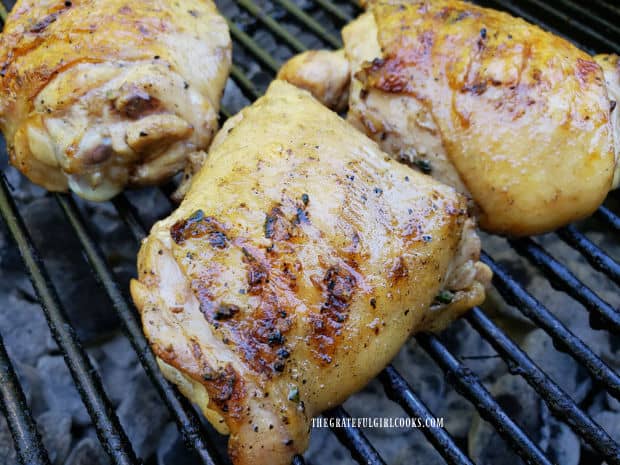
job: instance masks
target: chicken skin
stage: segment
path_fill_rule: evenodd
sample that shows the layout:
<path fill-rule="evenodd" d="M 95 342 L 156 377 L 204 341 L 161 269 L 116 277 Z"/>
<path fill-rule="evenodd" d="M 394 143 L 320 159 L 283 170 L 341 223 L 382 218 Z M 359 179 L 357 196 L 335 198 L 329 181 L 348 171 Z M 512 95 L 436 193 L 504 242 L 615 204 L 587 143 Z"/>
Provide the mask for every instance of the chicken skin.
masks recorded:
<path fill-rule="evenodd" d="M 84 198 L 99 201 L 107 200 L 127 186 L 140 186 L 161 183 L 188 166 L 190 160 L 200 160 L 200 151 L 207 149 L 217 130 L 219 103 L 231 64 L 231 43 L 226 23 L 211 0 L 146 0 L 138 2 L 123 0 L 48 0 L 42 1 L 22 0 L 17 2 L 7 21 L 0 40 L 0 126 L 7 141 L 11 163 L 32 181 L 52 191 L 72 190 Z"/>
<path fill-rule="evenodd" d="M 305 92 L 285 82 L 274 81 L 265 96 L 227 121 L 214 141 L 207 160 L 178 210 L 155 225 L 141 248 L 138 261 L 139 279 L 132 282 L 131 293 L 142 317 L 144 329 L 165 375 L 201 408 L 207 418 L 220 432 L 230 434 L 229 451 L 235 465 L 289 465 L 293 456 L 306 450 L 312 416 L 339 404 L 362 387 L 389 362 L 412 332 L 441 329 L 469 308 L 482 302 L 490 276 L 488 268 L 479 262 L 480 243 L 466 208 L 466 200 L 451 188 L 392 160 L 374 143 Z"/>
<path fill-rule="evenodd" d="M 620 142 L 613 139 L 619 123 L 614 110 L 618 84 L 618 70 L 612 66 L 613 56 L 592 57 L 564 40 L 510 15 L 457 0 L 416 0 L 402 1 L 376 0 L 365 2 L 366 12 L 343 29 L 344 52 L 323 52 L 318 59 L 313 51 L 296 57 L 283 66 L 279 76 L 310 91 L 329 106 L 339 101 L 339 96 L 327 93 L 325 88 L 341 88 L 349 94 L 348 120 L 380 144 L 381 148 L 396 158 L 452 186 L 472 199 L 482 228 L 495 233 L 517 236 L 543 233 L 590 215 L 601 203 L 612 186 Z M 310 68 L 332 70 L 322 79 L 311 80 L 317 73 Z M 604 72 L 598 63 L 606 63 Z"/>

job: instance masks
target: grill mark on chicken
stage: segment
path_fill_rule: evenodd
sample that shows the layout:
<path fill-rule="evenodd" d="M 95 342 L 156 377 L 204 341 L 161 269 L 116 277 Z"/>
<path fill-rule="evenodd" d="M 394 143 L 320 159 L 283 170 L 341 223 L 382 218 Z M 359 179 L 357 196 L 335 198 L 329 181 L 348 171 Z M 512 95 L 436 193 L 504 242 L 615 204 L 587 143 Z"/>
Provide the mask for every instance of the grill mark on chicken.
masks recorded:
<path fill-rule="evenodd" d="M 265 237 L 277 241 L 285 241 L 289 239 L 293 236 L 293 225 L 291 221 L 287 219 L 279 206 L 275 206 L 266 216 L 264 228 L 265 232 Z"/>
<path fill-rule="evenodd" d="M 210 399 L 217 409 L 228 414 L 233 419 L 239 419 L 243 412 L 243 403 L 246 396 L 245 386 L 243 380 L 230 363 L 217 369 L 210 366 L 206 360 L 199 343 L 193 340 L 190 347 L 192 357 L 196 363 L 194 367 L 188 366 L 186 371 L 191 377 L 205 386 Z M 157 357 L 166 363 L 175 366 L 177 355 L 174 351 L 166 350 L 158 344 L 153 344 L 152 348 Z"/>
<path fill-rule="evenodd" d="M 41 20 L 36 23 L 30 28 L 29 32 L 36 34 L 38 34 L 44 31 L 48 28 L 48 26 L 55 22 L 61 14 L 68 10 L 72 6 L 71 2 L 65 2 L 64 7 L 55 12 L 48 15 Z"/>
<path fill-rule="evenodd" d="M 338 342 L 341 338 L 344 325 L 349 316 L 348 312 L 354 293 L 358 286 L 357 279 L 353 273 L 341 265 L 335 265 L 328 268 L 321 282 L 314 281 L 315 286 L 322 290 L 324 301 L 318 312 L 309 315 L 311 333 L 309 337 L 313 348 L 313 354 L 319 362 L 327 365 L 333 361 Z"/>
<path fill-rule="evenodd" d="M 294 245 L 304 238 L 300 225 L 309 225 L 309 216 L 306 210 L 309 200 L 303 196 L 299 202 L 289 199 L 285 200 L 291 212 L 288 218 L 280 204 L 274 206 L 266 215 L 264 226 L 265 236 L 275 242 L 270 247 L 252 245 L 246 238 L 224 233 L 229 230 L 214 218 L 206 215 L 200 209 L 186 219 L 178 221 L 169 229 L 175 244 L 182 246 L 189 240 L 197 240 L 197 245 L 206 237 L 215 253 L 229 245 L 240 248 L 246 269 L 247 289 L 243 291 L 251 296 L 261 298 L 256 308 L 241 309 L 237 304 L 218 301 L 217 292 L 213 290 L 221 271 L 215 261 L 192 276 L 191 287 L 199 302 L 201 312 L 225 343 L 235 348 L 254 371 L 270 377 L 283 372 L 291 350 L 286 344 L 286 336 L 291 328 L 298 303 L 293 293 L 297 290 L 297 277 L 302 268 L 300 261 L 289 257 L 294 252 Z M 340 282 L 333 270 L 325 284 L 329 289 L 324 306 L 327 311 L 334 311 L 338 308 L 343 309 L 348 299 L 345 291 L 352 286 Z M 194 255 L 190 253 L 187 257 L 191 263 Z"/>
<path fill-rule="evenodd" d="M 228 413 L 234 418 L 239 417 L 243 409 L 239 402 L 244 398 L 243 382 L 241 378 L 229 362 L 225 367 L 219 370 L 213 379 L 208 380 L 204 380 L 203 384 L 205 385 L 213 402 L 224 412 Z"/>
<path fill-rule="evenodd" d="M 444 21 L 449 24 L 454 24 L 468 18 L 476 18 L 481 15 L 477 12 L 475 13 L 469 10 L 456 7 L 444 7 L 437 13 L 434 16 L 436 19 Z"/>
<path fill-rule="evenodd" d="M 269 274 L 266 267 L 260 262 L 256 258 L 246 247 L 242 247 L 242 251 L 244 255 L 243 260 L 247 265 L 247 279 L 249 287 L 248 293 L 252 295 L 256 295 L 261 293 L 264 284 L 268 282 L 269 278 Z"/>
<path fill-rule="evenodd" d="M 592 79 L 601 81 L 600 74 L 600 67 L 595 61 L 578 58 L 576 64 L 576 75 L 581 86 L 585 87 Z"/>
<path fill-rule="evenodd" d="M 250 313 L 243 315 L 239 312 L 234 312 L 225 318 L 217 318 L 217 311 L 209 313 L 207 318 L 223 337 L 223 339 L 237 351 L 254 371 L 270 377 L 284 370 L 286 361 L 290 355 L 290 351 L 286 345 L 286 335 L 292 327 L 292 309 L 284 310 L 283 300 L 279 298 L 276 292 L 270 290 L 263 293 L 260 306 Z"/>
<path fill-rule="evenodd" d="M 207 236 L 209 244 L 214 248 L 223 249 L 228 245 L 228 238 L 225 232 L 226 228 L 214 218 L 209 216 L 205 217 L 203 210 L 198 210 L 193 214 L 189 218 L 177 221 L 170 229 L 171 237 L 177 245 L 181 245 L 191 238 L 200 238 Z"/>
<path fill-rule="evenodd" d="M 255 308 L 247 307 L 243 308 L 237 304 L 219 300 L 215 290 L 217 280 L 221 275 L 221 268 L 213 263 L 192 276 L 191 288 L 198 301 L 201 312 L 207 321 L 214 329 L 224 343 L 234 348 L 254 372 L 270 377 L 284 371 L 286 362 L 292 350 L 286 346 L 286 336 L 292 327 L 297 303 L 292 294 L 282 290 L 289 288 L 293 293 L 297 285 L 297 273 L 302 269 L 299 262 L 288 260 L 285 254 L 265 251 L 261 248 L 253 246 L 244 238 L 235 238 L 230 241 L 236 247 L 240 247 L 247 270 L 248 290 L 243 292 L 260 299 Z"/>
<path fill-rule="evenodd" d="M 310 219 L 307 207 L 309 200 L 307 194 L 303 194 L 298 202 L 288 199 L 287 201 L 295 211 L 294 215 L 290 219 L 285 215 L 282 205 L 279 204 L 273 207 L 266 217 L 264 227 L 265 237 L 278 242 L 283 242 L 288 241 L 303 235 L 303 230 L 298 226 L 310 224 Z"/>
<path fill-rule="evenodd" d="M 403 257 L 401 256 L 393 260 L 393 262 L 389 274 L 389 278 L 393 284 L 403 278 L 407 277 L 409 273 L 407 265 Z"/>

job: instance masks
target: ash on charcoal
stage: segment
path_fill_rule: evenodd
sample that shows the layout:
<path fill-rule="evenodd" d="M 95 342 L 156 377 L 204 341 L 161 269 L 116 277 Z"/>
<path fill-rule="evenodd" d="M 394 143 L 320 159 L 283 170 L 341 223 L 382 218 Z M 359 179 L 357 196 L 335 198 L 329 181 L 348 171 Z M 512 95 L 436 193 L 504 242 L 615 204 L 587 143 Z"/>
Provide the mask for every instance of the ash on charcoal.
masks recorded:
<path fill-rule="evenodd" d="M 169 420 L 169 414 L 161 399 L 150 381 L 139 366 L 133 373 L 127 373 L 127 379 L 135 379 L 126 390 L 125 397 L 121 403 L 117 413 L 137 455 L 145 459 L 151 456 L 156 451 L 158 440 L 163 431 L 166 424 Z"/>
<path fill-rule="evenodd" d="M 36 421 L 44 445 L 48 453 L 51 462 L 56 465 L 63 465 L 70 450 L 72 438 L 71 433 L 72 420 L 71 415 L 65 412 L 56 410 L 49 410 L 38 417 Z"/>
<path fill-rule="evenodd" d="M 364 433 L 386 462 L 392 464 L 406 464 L 410 462 L 413 453 L 420 458 L 420 462 L 429 465 L 444 463 L 438 453 L 430 446 L 421 432 L 414 428 L 367 428 Z M 378 379 L 373 379 L 362 391 L 348 399 L 345 404 L 346 409 L 353 417 L 364 418 L 391 418 L 408 417 L 407 413 L 397 403 L 390 401 Z M 432 398 L 436 407 L 434 411 L 440 417 L 444 409 L 438 405 L 445 403 L 447 396 L 443 376 L 430 370 L 430 377 L 420 368 L 426 368 L 425 363 L 431 363 L 416 345 L 407 345 L 401 352 L 397 361 L 404 364 L 409 372 L 411 379 L 417 379 L 419 384 L 425 387 L 418 386 L 416 393 L 426 389 L 426 398 Z M 415 359 L 418 364 L 412 363 L 411 359 Z"/>
<path fill-rule="evenodd" d="M 101 357 L 101 362 L 109 362 L 121 368 L 128 368 L 136 366 L 138 362 L 137 354 L 133 349 L 128 339 L 121 335 L 119 335 L 100 345 L 100 349 L 103 353 Z"/>
<path fill-rule="evenodd" d="M 8 161 L 4 156 L 0 161 L 0 167 L 12 189 L 11 193 L 14 198 L 21 201 L 31 201 L 35 199 L 43 197 L 47 195 L 47 191 L 31 182 L 17 170 L 11 166 L 8 165 Z M 4 138 L 0 138 L 2 141 L 2 152 L 4 152 Z"/>
<path fill-rule="evenodd" d="M 16 453 L 14 448 L 11 434 L 5 419 L 3 415 L 0 415 L 0 463 L 6 465 L 18 465 Z"/>
<path fill-rule="evenodd" d="M 594 421 L 600 425 L 611 437 L 616 439 L 620 438 L 620 413 L 615 411 L 602 411 L 592 416 Z"/>
<path fill-rule="evenodd" d="M 98 441 L 91 437 L 86 437 L 80 440 L 71 453 L 64 465 L 109 465 L 109 460 Z"/>
<path fill-rule="evenodd" d="M 333 434 L 329 428 L 316 428 L 311 431 L 311 439 L 309 448 L 306 454 L 308 463 L 319 464 L 344 465 L 357 465 L 356 461 L 352 459 L 349 452 L 341 444 L 334 440 Z"/>
<path fill-rule="evenodd" d="M 32 303 L 22 296 L 19 288 L 0 294 L 0 330 L 6 347 L 12 359 L 28 364 L 35 364 L 38 359 L 54 347 L 47 323 L 39 304 Z M 24 283 L 29 292 L 29 284 Z"/>
<path fill-rule="evenodd" d="M 35 364 L 38 358 L 53 347 L 51 336 L 41 308 L 36 299 L 35 294 L 25 272 L 19 253 L 13 242 L 8 239 L 8 234 L 2 222 L 0 222 L 0 270 L 2 270 L 2 279 L 0 279 L 0 330 L 6 347 L 13 361 L 17 361 L 29 364 Z"/>
<path fill-rule="evenodd" d="M 547 456 L 557 458 L 557 463 L 564 465 L 578 465 L 580 457 L 580 449 L 579 440 L 569 428 L 552 417 L 545 404 L 527 384 L 522 378 L 506 374 L 498 379 L 489 389 L 500 405 L 506 412 L 542 450 Z M 523 464 L 522 460 L 507 445 L 492 426 L 481 419 L 477 412 L 473 420 L 468 440 L 468 448 L 472 459 L 479 465 L 495 465 L 500 463 Z"/>
<path fill-rule="evenodd" d="M 231 80 L 229 80 L 226 85 L 224 95 L 222 101 L 222 106 L 234 114 L 235 114 L 243 108 L 249 104 L 249 102 L 245 96 L 241 92 L 238 86 Z"/>
<path fill-rule="evenodd" d="M 430 410 L 434 412 L 441 408 L 444 403 L 447 388 L 443 373 L 441 370 L 423 350 L 419 346 L 414 340 L 409 340 L 399 352 L 393 363 L 394 365 L 411 386 L 413 390 L 425 403 Z"/>
<path fill-rule="evenodd" d="M 490 389 L 491 392 L 509 416 L 515 420 L 525 431 L 532 431 L 538 434 L 541 420 L 535 412 L 540 412 L 540 401 L 528 387 L 522 379 L 508 375 L 504 375 L 497 380 Z M 491 425 L 483 421 L 476 412 L 469 435 L 469 450 L 471 458 L 479 465 L 494 465 L 500 463 L 523 464 L 522 460 L 510 449 Z"/>
<path fill-rule="evenodd" d="M 397 404 L 388 399 L 380 382 L 375 378 L 360 392 L 346 401 L 345 406 L 347 410 L 352 416 L 362 418 L 387 417 L 392 418 L 406 416 L 401 407 Z M 396 435 L 401 435 L 408 432 L 409 429 L 400 428 L 396 429 L 381 428 L 369 430 L 369 434 L 375 437 L 384 436 L 392 438 Z"/>
<path fill-rule="evenodd" d="M 608 393 L 605 394 L 605 399 L 606 403 L 609 408 L 610 409 L 617 412 L 620 412 L 620 401 Z"/>
<path fill-rule="evenodd" d="M 546 453 L 552 462 L 564 465 L 577 465 L 580 463 L 581 449 L 579 439 L 567 425 L 558 421 L 551 417 L 547 417 L 548 423 L 549 438 L 541 447 Z"/>
<path fill-rule="evenodd" d="M 414 340 L 410 340 L 399 353 L 394 361 L 394 365 L 408 382 L 413 390 L 435 416 L 443 418 L 445 428 L 457 438 L 464 440 L 467 434 L 473 413 L 473 406 L 452 389 L 447 386 L 443 373 L 432 360 L 417 344 Z M 470 355 L 478 352 L 470 351 Z"/>
<path fill-rule="evenodd" d="M 71 416 L 75 424 L 83 426 L 90 423 L 90 418 L 78 394 L 72 378 L 62 356 L 42 356 L 37 363 L 37 370 L 40 376 L 41 384 L 42 396 L 50 410 L 61 411 L 65 412 Z"/>
<path fill-rule="evenodd" d="M 55 286 L 59 290 L 58 295 L 73 325 L 82 341 L 99 338 L 103 334 L 118 326 L 118 320 L 110 304 L 93 277 L 89 267 L 83 256 L 81 246 L 70 227 L 51 196 L 34 200 L 21 209 L 24 220 L 41 255 L 45 260 L 45 266 Z"/>
<path fill-rule="evenodd" d="M 591 381 L 584 370 L 568 355 L 560 352 L 555 349 L 550 338 L 543 330 L 538 329 L 531 332 L 525 339 L 523 343 L 523 348 L 542 370 L 546 372 L 550 378 L 554 381 L 577 403 L 581 402 L 585 397 L 591 386 Z"/>
<path fill-rule="evenodd" d="M 165 428 L 158 445 L 156 454 L 157 460 L 157 465 L 198 465 L 199 462 L 194 453 L 187 446 L 182 439 L 175 424 L 169 423 Z"/>
<path fill-rule="evenodd" d="M 441 410 L 441 414 L 434 413 L 444 418 L 444 427 L 454 438 L 464 443 L 469 431 L 474 415 L 474 410 L 473 405 L 455 392 L 451 391 L 446 396 L 445 406 Z"/>
<path fill-rule="evenodd" d="M 136 354 L 127 338 L 121 335 L 117 336 L 105 342 L 100 346 L 90 350 L 91 357 L 95 359 L 99 368 L 106 392 L 114 405 L 118 406 L 127 395 L 128 386 L 137 382 L 136 377 L 140 376 L 140 370 L 137 369 L 139 361 Z"/>
<path fill-rule="evenodd" d="M 440 337 L 448 349 L 453 353 L 458 353 L 463 361 L 483 380 L 494 379 L 504 371 L 504 363 L 491 346 L 470 326 L 463 320 L 459 320 L 452 323 Z"/>

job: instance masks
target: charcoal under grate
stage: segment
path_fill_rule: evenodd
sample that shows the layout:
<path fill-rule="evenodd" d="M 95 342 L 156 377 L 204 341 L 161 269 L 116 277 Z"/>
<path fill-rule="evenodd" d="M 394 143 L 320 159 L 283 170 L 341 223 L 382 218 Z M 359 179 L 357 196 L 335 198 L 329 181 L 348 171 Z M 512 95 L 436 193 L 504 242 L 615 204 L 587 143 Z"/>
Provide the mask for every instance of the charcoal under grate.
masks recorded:
<path fill-rule="evenodd" d="M 590 265 L 600 279 L 609 281 L 611 286 L 620 285 L 620 264 L 609 255 L 618 249 L 613 240 L 620 230 L 620 218 L 614 212 L 619 204 L 615 192 L 586 224 L 596 231 L 596 240 L 585 235 L 583 224 L 567 226 L 549 237 L 506 241 L 485 236 L 482 243 L 503 241 L 482 259 L 494 272 L 493 286 L 501 298 L 531 323 L 549 335 L 556 349 L 567 354 L 581 365 L 598 390 L 620 401 L 620 376 L 595 351 L 591 345 L 575 334 L 552 311 L 528 291 L 523 279 L 516 280 L 511 275 L 519 273 L 504 260 L 506 255 L 526 258 L 524 260 L 546 279 L 550 285 L 580 305 L 574 305 L 575 312 L 587 311 L 591 328 L 616 339 L 620 332 L 620 311 L 603 298 L 595 287 L 586 285 L 578 270 L 572 270 L 554 251 L 557 243 L 565 243 L 584 259 L 579 263 L 580 268 Z M 309 48 L 340 47 L 338 29 L 360 12 L 354 2 L 274 0 L 270 3 L 257 0 L 218 1 L 221 11 L 226 14 L 235 44 L 234 64 L 229 85 L 238 87 L 245 98 L 225 98 L 222 113 L 225 118 L 261 95 L 285 58 Z M 46 270 L 46 259 L 41 257 L 19 212 L 19 191 L 12 188 L 4 175 L 0 179 L 0 211 L 7 228 L 18 248 L 60 353 L 62 354 L 102 445 L 114 465 L 130 465 L 140 463 L 103 387 L 103 383 L 70 323 L 56 290 Z M 129 302 L 81 209 L 70 195 L 52 194 L 80 244 L 97 281 L 108 296 L 121 325 L 150 380 L 168 409 L 188 447 L 192 449 L 201 464 L 224 463 L 194 408 L 163 377 L 144 337 L 133 306 Z M 561 420 L 580 438 L 587 453 L 582 463 L 620 464 L 620 444 L 587 414 L 584 402 L 577 403 L 500 326 L 479 308 L 475 308 L 464 319 L 494 349 L 511 373 L 524 379 L 558 420 Z M 620 52 L 620 7 L 603 0 L 482 0 L 481 5 L 511 12 L 573 41 L 587 52 Z M 473 404 L 480 417 L 490 424 L 503 439 L 527 463 L 551 465 L 557 458 L 548 456 L 510 415 L 510 410 L 501 399 L 493 397 L 480 378 L 464 361 L 465 358 L 451 352 L 441 336 L 421 334 L 415 340 L 441 369 L 454 389 Z M 51 462 L 38 433 L 23 392 L 0 337 L 0 403 L 14 441 L 18 458 L 24 465 L 48 464 Z M 394 366 L 389 366 L 378 376 L 387 396 L 402 407 L 403 414 L 432 420 L 435 416 Z M 382 464 L 386 462 L 359 428 L 333 428 L 334 435 L 360 464 Z M 472 464 L 462 444 L 458 444 L 445 428 L 430 428 L 421 431 L 448 464 Z M 125 193 L 111 202 L 137 244 L 146 234 L 143 219 Z M 347 418 L 349 415 L 342 406 L 324 413 L 325 418 Z M 613 244 L 617 249 L 607 252 L 598 244 Z M 263 45 L 266 42 L 277 43 L 269 53 Z M 305 459 L 297 457 L 295 463 L 302 464 Z"/>

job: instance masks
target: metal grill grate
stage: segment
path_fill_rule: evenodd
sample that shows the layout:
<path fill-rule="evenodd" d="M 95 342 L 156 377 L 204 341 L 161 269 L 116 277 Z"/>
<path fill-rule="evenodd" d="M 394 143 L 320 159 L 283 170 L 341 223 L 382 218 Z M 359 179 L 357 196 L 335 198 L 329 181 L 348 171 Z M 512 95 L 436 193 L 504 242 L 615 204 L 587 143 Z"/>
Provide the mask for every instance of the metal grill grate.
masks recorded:
<path fill-rule="evenodd" d="M 53 285 L 21 217 L 6 178 L 0 179 L 0 212 L 20 252 L 54 337 L 61 351 L 103 446 L 114 464 L 135 465 L 138 461 L 101 384 L 101 380 L 91 364 L 66 316 Z M 121 291 L 116 279 L 71 195 L 53 194 L 78 239 L 100 285 L 107 294 L 142 365 L 177 424 L 188 446 L 195 450 L 204 465 L 222 463 L 194 409 L 162 376 L 145 339 L 133 308 Z M 474 308 L 465 319 L 506 363 L 511 373 L 521 376 L 538 394 L 557 418 L 563 421 L 608 464 L 620 465 L 620 446 L 598 425 L 479 308 Z M 569 0 L 548 3 L 541 0 L 485 0 L 478 2 L 486 6 L 506 10 L 570 39 L 589 52 L 620 51 L 620 8 L 607 1 L 591 0 L 587 3 Z M 494 271 L 494 286 L 504 299 L 549 335 L 558 349 L 567 353 L 583 366 L 598 385 L 616 399 L 620 399 L 620 376 L 509 274 L 505 267 L 485 253 L 483 259 Z M 425 334 L 416 336 L 418 342 L 444 372 L 449 383 L 475 406 L 479 413 L 526 462 L 545 465 L 553 463 L 503 409 L 473 372 L 434 335 Z M 511 247 L 545 274 L 553 286 L 583 305 L 589 313 L 592 328 L 606 330 L 615 335 L 620 332 L 620 313 L 583 283 L 535 239 L 509 240 Z M 20 462 L 31 465 L 50 464 L 20 387 L 0 337 L 0 403 L 13 437 Z M 257 44 L 241 25 L 228 18 L 236 48 L 244 52 L 243 62 L 235 61 L 231 79 L 250 101 L 260 96 L 260 84 L 247 77 L 246 71 L 252 62 L 272 77 L 281 63 Z M 620 265 L 574 226 L 569 226 L 556 233 L 559 238 L 582 255 L 593 268 L 620 285 Z M 408 415 L 431 419 L 435 417 L 393 366 L 389 366 L 378 376 L 388 397 L 399 404 Z M 255 24 L 286 45 L 292 54 L 307 49 L 305 43 L 280 24 L 253 0 L 237 0 L 236 4 L 249 14 Z M 325 28 L 315 17 L 289 0 L 273 0 L 283 13 L 327 47 L 340 47 L 340 39 Z M 334 429 L 336 436 L 360 463 L 383 464 L 383 459 L 359 429 Z M 449 464 L 473 464 L 444 428 L 422 429 L 428 440 Z M 146 229 L 128 198 L 121 194 L 112 203 L 137 242 L 146 235 Z M 338 27 L 356 15 L 356 6 L 347 11 L 328 0 L 312 0 L 310 11 L 329 16 Z M 607 207 L 601 207 L 595 215 L 610 235 L 620 231 L 620 218 Z M 344 418 L 349 414 L 341 406 L 325 413 L 325 417 Z M 222 109 L 223 117 L 230 116 L 230 110 Z M 303 464 L 303 458 L 296 457 L 295 464 Z"/>

